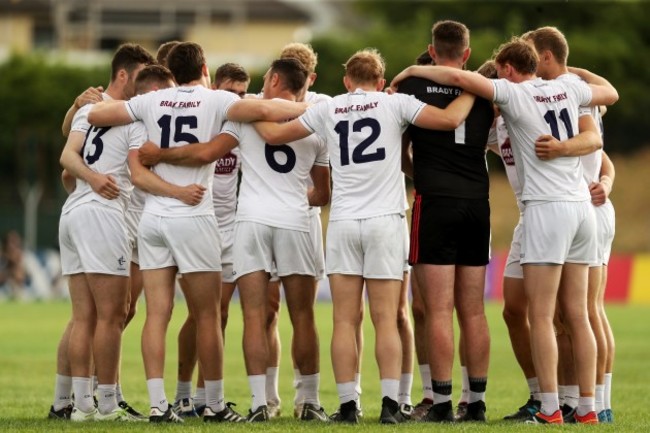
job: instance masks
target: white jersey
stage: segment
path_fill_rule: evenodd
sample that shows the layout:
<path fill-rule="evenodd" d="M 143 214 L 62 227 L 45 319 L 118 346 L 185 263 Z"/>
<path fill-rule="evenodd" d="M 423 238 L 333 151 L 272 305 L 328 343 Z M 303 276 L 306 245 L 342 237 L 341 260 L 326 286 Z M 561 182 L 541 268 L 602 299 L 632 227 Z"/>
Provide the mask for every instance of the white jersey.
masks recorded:
<path fill-rule="evenodd" d="M 146 199 L 147 193 L 143 191 L 138 188 L 134 187 L 131 194 L 129 206 L 128 207 L 128 211 L 139 212 L 143 211 Z"/>
<path fill-rule="evenodd" d="M 540 135 L 551 134 L 559 140 L 565 140 L 578 133 L 579 106 L 591 103 L 592 91 L 585 83 L 560 80 L 546 81 L 538 78 L 521 83 L 513 83 L 505 79 L 493 80 L 494 90 L 494 101 L 499 107 L 507 125 L 519 178 L 523 182 L 522 201 L 534 200 L 551 201 L 578 201 L 589 200 L 589 192 L 582 174 L 582 166 L 578 157 L 562 157 L 547 161 L 540 160 L 535 153 L 535 141 Z"/>
<path fill-rule="evenodd" d="M 241 98 L 230 92 L 213 90 L 198 86 L 169 88 L 134 97 L 125 104 L 132 120 L 142 120 L 146 127 L 150 140 L 162 148 L 175 147 L 198 142 L 206 142 L 218 134 L 226 119 L 226 114 L 230 106 Z M 170 183 L 183 186 L 190 184 L 199 184 L 205 186 L 207 190 L 200 204 L 192 206 L 172 198 L 153 195 L 147 195 L 144 211 L 161 216 L 178 217 L 214 214 L 212 199 L 212 186 L 215 163 L 197 167 L 190 167 L 161 163 L 152 168 L 154 172 L 164 180 Z"/>
<path fill-rule="evenodd" d="M 85 134 L 85 139 L 81 152 L 81 156 L 88 168 L 95 172 L 113 176 L 120 190 L 119 198 L 112 200 L 105 199 L 93 191 L 90 185 L 82 179 L 76 179 L 76 187 L 66 201 L 62 209 L 62 214 L 65 214 L 78 205 L 92 201 L 97 201 L 124 213 L 129 205 L 131 192 L 133 188 L 127 163 L 129 150 L 139 148 L 147 138 L 145 127 L 140 121 L 128 125 L 115 127 L 96 127 L 89 125 L 87 117 L 93 105 L 89 104 L 81 108 L 74 116 L 71 131 Z M 104 99 L 111 98 L 104 94 Z"/>
<path fill-rule="evenodd" d="M 499 153 L 505 168 L 506 174 L 515 196 L 518 207 L 521 213 L 523 210 L 523 205 L 521 201 L 522 191 L 522 185 L 519 178 L 508 132 L 505 122 L 502 116 L 498 116 L 496 120 L 496 125 L 495 129 L 498 149 L 499 149 Z"/>
<path fill-rule="evenodd" d="M 323 141 L 316 136 L 312 136 L 282 145 L 267 145 L 250 124 L 228 122 L 224 127 L 223 132 L 230 133 L 238 140 L 242 164 L 242 179 L 237 207 L 236 220 L 259 223 L 274 227 L 305 232 L 310 232 L 310 218 L 307 194 L 307 181 L 310 177 L 310 171 L 314 165 L 328 166 L 327 154 L 322 151 L 326 147 Z"/>
<path fill-rule="evenodd" d="M 234 229 L 236 206 L 237 208 L 237 193 L 238 177 L 241 163 L 240 152 L 238 148 L 234 148 L 228 153 L 222 157 L 216 160 L 213 182 L 212 198 L 215 214 L 220 230 Z"/>
<path fill-rule="evenodd" d="M 368 92 L 358 89 L 352 93 L 340 95 L 312 106 L 299 118 L 304 127 L 324 138 L 328 146 L 332 170 L 333 188 L 330 220 L 361 219 L 404 212 L 405 193 L 403 176 L 401 170 L 401 137 L 408 124 L 413 122 L 425 105 L 412 96 L 402 94 L 388 95 L 382 92 Z"/>
<path fill-rule="evenodd" d="M 305 102 L 309 104 L 315 104 L 320 102 L 323 101 L 331 100 L 332 98 L 331 96 L 324 94 L 308 91 L 307 91 L 304 98 L 304 102 Z"/>

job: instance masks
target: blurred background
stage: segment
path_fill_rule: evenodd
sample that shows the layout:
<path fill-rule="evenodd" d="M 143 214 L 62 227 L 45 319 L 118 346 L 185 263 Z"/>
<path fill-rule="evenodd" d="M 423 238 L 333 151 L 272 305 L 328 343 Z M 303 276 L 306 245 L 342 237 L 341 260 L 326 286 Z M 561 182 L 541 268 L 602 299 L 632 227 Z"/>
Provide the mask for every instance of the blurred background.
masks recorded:
<path fill-rule="evenodd" d="M 0 0 L 0 235 L 3 241 L 0 262 L 0 298 L 18 299 L 67 297 L 67 285 L 60 275 L 58 253 L 58 218 L 66 195 L 60 181 L 59 155 L 65 142 L 60 127 L 64 114 L 77 95 L 90 86 L 108 85 L 111 54 L 123 42 L 138 42 L 154 53 L 160 43 L 171 40 L 194 41 L 204 46 L 211 71 L 226 62 L 239 62 L 248 69 L 253 79 L 250 91 L 261 89 L 261 76 L 286 43 L 294 41 L 310 43 L 319 55 L 318 78 L 313 90 L 332 95 L 342 93 L 342 65 L 357 49 L 376 46 L 386 58 L 388 79 L 413 62 L 430 41 L 430 28 L 436 20 L 452 19 L 464 22 L 471 30 L 472 55 L 467 67 L 475 69 L 492 55 L 493 50 L 511 37 L 543 25 L 558 26 L 566 35 L 570 45 L 569 64 L 589 69 L 609 79 L 619 89 L 620 101 L 605 116 L 605 148 L 617 168 L 612 198 L 618 214 L 607 299 L 616 301 L 650 303 L 650 170 L 650 140 L 647 130 L 650 123 L 650 28 L 645 17 L 650 16 L 650 3 L 643 1 L 498 2 L 476 1 L 233 0 Z M 487 296 L 499 299 L 503 263 L 518 216 L 514 200 L 498 158 L 488 155 L 490 174 L 494 256 L 488 273 Z"/>

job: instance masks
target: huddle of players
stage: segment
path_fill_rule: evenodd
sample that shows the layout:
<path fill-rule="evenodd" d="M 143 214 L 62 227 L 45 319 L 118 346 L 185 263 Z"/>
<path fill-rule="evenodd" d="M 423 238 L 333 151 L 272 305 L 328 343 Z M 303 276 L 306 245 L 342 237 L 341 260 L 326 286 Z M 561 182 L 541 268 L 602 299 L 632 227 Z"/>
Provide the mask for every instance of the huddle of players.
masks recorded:
<path fill-rule="evenodd" d="M 413 417 L 435 422 L 454 421 L 451 403 L 451 367 L 453 360 L 453 308 L 457 309 L 461 330 L 461 358 L 466 384 L 456 420 L 484 422 L 489 338 L 483 307 L 483 285 L 489 254 L 489 207 L 485 149 L 494 115 L 490 99 L 500 106 L 513 142 L 512 150 L 523 186 L 522 209 L 546 209 L 549 202 L 585 202 L 580 179 L 566 177 L 576 172 L 572 153 L 587 153 L 603 145 L 600 136 L 587 128 L 571 139 L 579 105 L 613 103 L 615 92 L 598 77 L 583 72 L 595 87 L 564 79 L 535 86 L 529 99 L 551 112 L 552 100 L 542 92 L 562 90 L 558 118 L 540 115 L 550 126 L 556 141 L 549 140 L 546 126 L 520 133 L 517 115 L 536 112 L 516 105 L 520 85 L 478 79 L 461 71 L 469 55 L 469 32 L 463 24 L 447 21 L 434 24 L 430 54 L 437 67 L 409 68 L 393 82 L 412 74 L 436 81 L 411 78 L 399 83 L 399 91 L 418 97 L 384 94 L 383 61 L 375 50 L 358 51 L 346 64 L 345 85 L 349 93 L 315 104 L 302 117 L 286 123 L 222 124 L 227 119 L 244 121 L 293 119 L 305 109 L 302 105 L 263 106 L 189 85 L 209 81 L 205 61 L 198 55 L 199 76 L 185 74 L 201 47 L 182 43 L 172 49 L 167 61 L 178 87 L 117 104 L 98 104 L 92 111 L 83 155 L 89 166 L 97 160 L 110 126 L 142 120 L 152 144 L 127 152 L 133 183 L 149 194 L 139 231 L 139 258 L 144 277 L 147 315 L 143 337 L 143 354 L 152 409 L 149 421 L 180 421 L 163 394 L 164 337 L 173 301 L 173 284 L 177 266 L 195 328 L 181 339 L 187 343 L 196 332 L 198 356 L 204 380 L 204 421 L 244 421 L 223 399 L 221 333 L 213 326 L 220 316 L 214 287 L 221 287 L 213 252 L 227 249 L 223 226 L 214 224 L 203 194 L 211 180 L 241 158 L 243 175 L 233 244 L 233 271 L 223 272 L 223 283 L 236 274 L 244 315 L 244 352 L 253 399 L 248 421 L 267 421 L 269 415 L 268 348 L 269 276 L 273 270 L 282 279 L 295 335 L 292 346 L 301 419 L 327 420 L 318 400 L 318 343 L 312 312 L 317 278 L 324 270 L 316 261 L 310 205 L 326 204 L 330 191 L 322 192 L 329 153 L 334 186 L 326 255 L 334 308 L 332 358 L 341 406 L 331 420 L 356 423 L 359 415 L 359 331 L 364 283 L 367 288 L 376 341 L 382 389 L 381 423 L 398 423 Z M 523 227 L 522 251 L 523 285 L 517 289 L 531 310 L 510 331 L 511 335 L 527 333 L 530 320 L 534 373 L 524 371 L 531 385 L 537 373 L 540 390 L 516 416 L 539 422 L 558 422 L 547 326 L 549 313 L 552 327 L 556 293 L 542 288 L 558 280 L 564 262 L 592 263 L 593 245 L 582 238 L 579 252 L 544 255 L 550 245 L 535 245 Z M 408 403 L 398 404 L 404 373 L 398 318 L 407 253 L 404 224 L 406 204 L 400 154 L 402 141 L 413 146 L 412 170 L 416 191 L 409 259 L 414 271 L 414 303 L 424 308 L 424 317 L 416 314 L 416 345 L 426 398 L 412 413 Z M 97 365 L 99 408 L 94 410 L 89 383 L 76 386 L 71 419 L 134 419 L 132 407 L 114 404 L 115 388 L 106 389 L 108 367 Z M 275 62 L 265 76 L 264 96 L 300 100 L 316 75 L 297 60 Z M 586 265 L 566 265 L 564 273 L 571 288 L 571 305 L 562 304 L 562 321 L 573 336 L 591 333 L 586 317 Z M 522 81 L 535 77 L 538 55 L 530 45 L 515 39 L 501 47 L 494 61 L 501 77 Z M 573 339 L 581 397 L 574 419 L 593 422 L 593 382 L 589 388 L 590 350 Z M 69 151 L 63 167 L 96 192 L 92 200 L 105 204 L 120 193 L 105 171 L 85 173 Z M 94 287 L 97 269 L 85 267 L 85 288 L 73 291 L 72 334 L 82 320 L 101 322 L 100 316 L 75 320 L 75 295 L 86 303 L 89 291 L 99 304 Z M 190 397 L 191 383 L 180 381 L 176 412 L 186 415 L 196 413 Z M 206 129 L 191 111 L 208 106 L 213 114 Z M 88 356 L 82 369 L 72 367 L 74 379 L 90 377 Z M 127 127 L 115 128 L 140 144 L 145 140 Z M 547 146 L 543 163 L 535 154 L 535 140 Z M 567 150 L 561 158 L 550 159 L 549 145 Z M 561 185 L 559 196 L 554 183 L 545 183 L 548 169 Z M 593 298 L 598 312 L 602 310 L 602 287 Z M 582 207 L 576 227 L 594 211 Z M 123 311 L 112 316 L 116 329 L 123 325 Z M 50 414 L 64 410 L 64 399 L 56 401 Z M 164 181 L 179 180 L 195 182 L 183 188 Z M 551 209 L 564 219 L 575 210 Z M 150 172 L 140 164 L 140 158 L 149 164 L 160 162 Z M 480 96 L 463 95 L 452 85 L 462 87 Z M 310 172 L 316 188 L 306 189 Z M 91 348 L 99 357 L 97 334 Z M 206 163 L 221 159 L 216 171 Z M 217 240 L 200 248 L 199 240 Z M 547 221 L 538 215 L 531 225 Z M 203 403 L 198 391 L 193 404 Z"/>

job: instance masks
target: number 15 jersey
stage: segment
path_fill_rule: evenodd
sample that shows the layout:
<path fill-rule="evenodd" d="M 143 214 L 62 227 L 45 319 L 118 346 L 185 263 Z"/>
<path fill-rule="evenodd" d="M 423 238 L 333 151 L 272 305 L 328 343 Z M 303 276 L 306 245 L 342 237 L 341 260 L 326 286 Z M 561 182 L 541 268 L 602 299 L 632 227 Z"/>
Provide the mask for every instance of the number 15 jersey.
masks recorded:
<path fill-rule="evenodd" d="M 312 106 L 299 119 L 305 128 L 319 135 L 327 142 L 332 170 L 333 189 L 330 221 L 368 218 L 404 212 L 405 193 L 403 176 L 401 170 L 401 137 L 408 124 L 413 122 L 425 105 L 413 97 L 401 94 L 389 95 L 382 92 L 368 92 L 359 89 L 351 93 L 340 95 Z"/>

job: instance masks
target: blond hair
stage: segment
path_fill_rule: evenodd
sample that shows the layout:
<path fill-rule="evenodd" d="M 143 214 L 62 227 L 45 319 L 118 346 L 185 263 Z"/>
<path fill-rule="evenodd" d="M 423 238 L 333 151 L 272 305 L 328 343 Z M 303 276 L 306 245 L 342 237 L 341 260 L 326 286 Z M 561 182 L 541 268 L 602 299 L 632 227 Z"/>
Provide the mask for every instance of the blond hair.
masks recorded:
<path fill-rule="evenodd" d="M 314 73 L 317 65 L 317 55 L 309 44 L 295 42 L 285 45 L 281 52 L 280 57 L 282 59 L 293 58 L 297 59 L 310 73 Z"/>
<path fill-rule="evenodd" d="M 384 78 L 385 68 L 385 61 L 377 49 L 373 48 L 368 48 L 355 52 L 344 65 L 347 76 L 353 81 L 357 83 L 375 83 Z"/>
<path fill-rule="evenodd" d="M 537 53 L 534 48 L 520 37 L 513 37 L 511 40 L 501 45 L 498 49 L 494 58 L 495 62 L 502 66 L 509 64 L 518 72 L 522 74 L 535 74 L 539 60 Z"/>
<path fill-rule="evenodd" d="M 556 27 L 546 26 L 526 33 L 521 37 L 532 42 L 538 54 L 546 50 L 550 51 L 557 62 L 562 65 L 566 65 L 569 53 L 569 48 L 568 43 L 563 33 L 558 29 Z"/>

